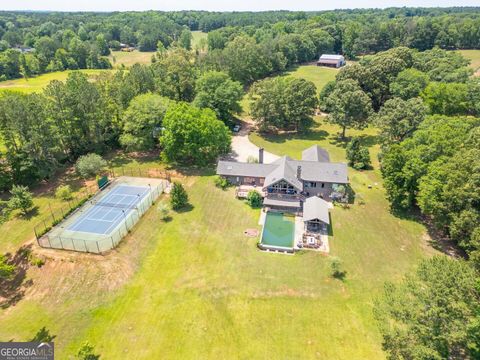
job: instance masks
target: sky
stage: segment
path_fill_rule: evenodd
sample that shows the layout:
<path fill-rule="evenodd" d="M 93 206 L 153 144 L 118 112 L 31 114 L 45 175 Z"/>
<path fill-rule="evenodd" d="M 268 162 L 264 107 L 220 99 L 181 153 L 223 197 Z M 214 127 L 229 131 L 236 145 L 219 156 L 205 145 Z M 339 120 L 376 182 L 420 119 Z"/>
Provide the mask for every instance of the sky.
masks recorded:
<path fill-rule="evenodd" d="M 322 0 L 198 0 L 101 0 L 94 1 L 90 0 L 0 0 L 0 10 L 45 10 L 68 11 L 123 11 L 132 10 L 136 11 L 147 10 L 161 10 L 165 11 L 176 10 L 198 10 L 221 11 L 234 11 L 291 10 L 302 10 L 306 11 L 323 10 L 329 10 L 339 8 L 356 8 L 414 7 L 436 7 L 459 6 L 480 6 L 479 0 L 386 0 L 382 1 L 374 0 L 336 0 L 332 1 Z"/>

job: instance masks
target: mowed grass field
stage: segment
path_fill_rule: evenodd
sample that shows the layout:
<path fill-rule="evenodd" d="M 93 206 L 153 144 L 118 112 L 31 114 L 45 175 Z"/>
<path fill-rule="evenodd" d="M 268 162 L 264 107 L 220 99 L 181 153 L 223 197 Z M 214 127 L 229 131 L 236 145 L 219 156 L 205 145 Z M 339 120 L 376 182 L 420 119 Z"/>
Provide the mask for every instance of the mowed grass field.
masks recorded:
<path fill-rule="evenodd" d="M 198 171 L 178 177 L 188 190 L 192 210 L 172 214 L 170 221 L 162 222 L 157 208 L 151 208 L 117 250 L 104 256 L 40 250 L 49 258 L 43 268 L 30 268 L 26 276 L 30 282 L 23 299 L 14 306 L 0 311 L 0 340 L 28 340 L 44 325 L 54 335 L 59 358 L 70 358 L 85 340 L 91 342 L 104 359 L 130 358 L 195 359 L 215 358 L 242 359 L 384 359 L 380 337 L 372 313 L 374 299 L 382 292 L 384 281 L 397 281 L 422 258 L 432 253 L 425 227 L 412 220 L 398 218 L 390 214 L 377 164 L 374 160 L 374 170 L 360 172 L 348 169 L 354 192 L 363 198 L 364 205 L 357 203 L 346 209 L 335 207 L 332 211 L 333 235 L 330 239 L 331 255 L 339 258 L 347 272 L 346 281 L 334 280 L 330 275 L 331 258 L 314 252 L 302 252 L 293 256 L 260 252 L 256 247 L 257 239 L 244 236 L 244 230 L 258 227 L 259 210 L 252 210 L 243 202 L 235 198 L 233 189 L 223 191 L 215 187 L 212 171 Z M 318 143 L 329 151 L 333 161 L 345 161 L 344 143 L 337 141 L 338 128 L 318 120 L 317 127 L 307 135 L 262 137 L 251 134 L 252 141 L 279 155 L 298 157 L 305 147 Z M 348 131 L 347 135 L 361 135 L 374 157 L 378 150 L 375 129 Z M 158 162 L 114 158 L 113 162 L 142 167 L 161 166 Z"/>
<path fill-rule="evenodd" d="M 55 72 L 43 74 L 36 77 L 25 79 L 20 79 L 1 81 L 0 84 L 0 91 L 7 90 L 11 90 L 25 92 L 25 93 L 40 92 L 53 80 L 65 81 L 70 73 L 73 71 L 68 70 L 67 71 Z M 74 70 L 79 71 L 89 76 L 89 78 L 93 79 L 97 76 L 105 72 L 109 72 L 113 70 L 86 69 L 84 70 Z"/>
<path fill-rule="evenodd" d="M 116 51 L 112 51 L 108 58 L 112 64 L 114 68 L 118 68 L 124 66 L 128 68 L 137 63 L 142 64 L 151 64 L 151 60 L 152 56 L 156 52 L 142 52 L 135 50 L 131 52 Z"/>
<path fill-rule="evenodd" d="M 459 50 L 459 51 L 463 56 L 471 61 L 470 65 L 474 70 L 477 76 L 480 75 L 480 50 Z"/>

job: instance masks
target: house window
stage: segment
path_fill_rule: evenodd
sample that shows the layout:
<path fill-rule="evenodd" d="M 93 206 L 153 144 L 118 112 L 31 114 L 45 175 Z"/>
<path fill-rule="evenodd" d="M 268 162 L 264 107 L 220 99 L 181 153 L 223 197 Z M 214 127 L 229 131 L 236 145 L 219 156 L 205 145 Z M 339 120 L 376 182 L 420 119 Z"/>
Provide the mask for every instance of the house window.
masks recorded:
<path fill-rule="evenodd" d="M 309 182 L 309 187 L 312 188 L 316 188 L 317 187 L 317 183 L 315 182 Z"/>
<path fill-rule="evenodd" d="M 323 182 L 321 186 L 323 189 L 325 186 L 325 184 Z"/>
<path fill-rule="evenodd" d="M 245 177 L 244 179 L 244 183 L 247 184 L 255 184 L 256 180 L 256 178 L 254 177 Z"/>

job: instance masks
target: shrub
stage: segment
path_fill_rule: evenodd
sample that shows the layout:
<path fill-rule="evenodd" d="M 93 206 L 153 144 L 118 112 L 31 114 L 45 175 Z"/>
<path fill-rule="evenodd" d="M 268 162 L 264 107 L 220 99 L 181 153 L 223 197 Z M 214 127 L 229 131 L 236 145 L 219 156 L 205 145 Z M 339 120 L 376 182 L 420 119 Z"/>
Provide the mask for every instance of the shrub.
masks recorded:
<path fill-rule="evenodd" d="M 96 154 L 92 153 L 79 157 L 75 165 L 76 172 L 82 177 L 86 179 L 87 178 L 93 177 L 99 174 L 107 166 L 107 162 L 100 156 Z"/>
<path fill-rule="evenodd" d="M 332 260 L 331 264 L 332 276 L 333 277 L 336 279 L 342 280 L 343 281 L 346 275 L 346 271 L 344 270 L 341 262 L 339 258 L 334 257 Z"/>
<path fill-rule="evenodd" d="M 8 264 L 6 256 L 2 255 L 0 255 L 0 279 L 10 279 L 13 275 L 15 271 L 15 265 Z"/>
<path fill-rule="evenodd" d="M 185 207 L 188 203 L 188 195 L 183 186 L 183 185 L 177 182 L 174 182 L 173 185 L 170 195 L 171 196 L 170 201 L 172 209 L 177 210 L 178 210 Z"/>
<path fill-rule="evenodd" d="M 262 197 L 259 192 L 258 192 L 255 190 L 250 190 L 248 194 L 247 195 L 247 203 L 253 208 L 257 208 L 261 206 L 262 204 Z"/>
<path fill-rule="evenodd" d="M 371 163 L 368 148 L 362 145 L 361 145 L 359 137 L 354 137 L 348 144 L 346 150 L 346 155 L 348 162 L 350 166 L 357 170 L 365 169 L 369 167 Z"/>
<path fill-rule="evenodd" d="M 160 214 L 161 220 L 166 221 L 168 218 L 169 220 L 169 214 L 170 210 L 167 204 L 163 203 L 160 203 L 157 208 Z"/>
<path fill-rule="evenodd" d="M 87 341 L 80 347 L 77 353 L 77 359 L 84 360 L 96 360 L 100 359 L 100 355 L 94 354 L 94 346 L 92 345 Z"/>
<path fill-rule="evenodd" d="M 64 185 L 58 187 L 55 193 L 55 197 L 62 200 L 67 201 L 72 199 L 72 191 L 70 186 L 68 185 Z"/>
<path fill-rule="evenodd" d="M 12 189 L 10 192 L 12 196 L 11 197 L 8 203 L 8 207 L 12 210 L 20 209 L 24 215 L 32 208 L 33 204 L 33 199 L 32 194 L 26 186 L 21 186 L 13 185 Z"/>
<path fill-rule="evenodd" d="M 221 176 L 216 176 L 214 181 L 216 186 L 224 190 L 230 185 L 230 184 L 227 179 Z"/>

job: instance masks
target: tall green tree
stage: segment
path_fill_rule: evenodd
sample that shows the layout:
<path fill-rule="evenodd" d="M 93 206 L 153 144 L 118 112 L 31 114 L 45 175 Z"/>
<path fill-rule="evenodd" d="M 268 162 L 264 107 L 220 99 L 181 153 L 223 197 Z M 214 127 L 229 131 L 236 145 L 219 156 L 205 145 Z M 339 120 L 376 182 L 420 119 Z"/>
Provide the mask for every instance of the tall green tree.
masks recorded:
<path fill-rule="evenodd" d="M 389 144 L 401 141 L 412 134 L 417 129 L 419 124 L 423 121 L 427 113 L 427 109 L 420 98 L 412 98 L 406 101 L 399 98 L 394 98 L 385 102 L 384 106 L 380 109 L 378 113 L 373 116 L 374 122 L 380 129 L 380 134 L 384 143 Z"/>
<path fill-rule="evenodd" d="M 357 81 L 347 79 L 349 80 L 338 81 L 335 85 L 335 89 L 330 94 L 326 100 L 326 105 L 330 112 L 328 115 L 328 120 L 332 123 L 339 125 L 342 129 L 341 137 L 345 138 L 346 128 L 364 129 L 368 124 L 368 119 L 372 110 L 371 105 L 371 100 L 360 87 Z"/>
<path fill-rule="evenodd" d="M 180 103 L 169 107 L 164 118 L 163 123 L 164 130 L 162 132 L 160 143 L 162 147 L 162 158 L 168 162 L 176 162 L 184 164 L 204 166 L 217 160 L 218 156 L 228 153 L 230 149 L 230 132 L 223 122 L 217 119 L 214 112 L 209 109 L 200 109 L 185 103 Z"/>
<path fill-rule="evenodd" d="M 469 264 L 461 260 L 453 260 L 443 256 L 438 256 L 431 259 L 423 260 L 416 271 L 412 274 L 407 275 L 401 283 L 397 285 L 386 283 L 383 297 L 376 302 L 374 312 L 379 324 L 383 339 L 383 347 L 389 359 L 477 359 L 480 355 L 480 294 L 478 286 L 478 275 Z"/>
<path fill-rule="evenodd" d="M 158 142 L 159 137 L 161 132 L 162 122 L 166 112 L 171 102 L 171 100 L 162 97 L 156 94 L 141 94 L 134 98 L 125 112 L 122 117 L 123 125 L 122 133 L 120 137 L 120 144 L 128 150 L 152 150 Z"/>
<path fill-rule="evenodd" d="M 421 94 L 428 84 L 429 80 L 429 76 L 426 74 L 418 70 L 413 68 L 409 68 L 399 73 L 394 81 L 390 85 L 390 90 L 393 96 L 399 97 L 405 100 L 417 97 Z"/>
<path fill-rule="evenodd" d="M 240 83 L 231 79 L 226 73 L 211 71 L 202 75 L 196 82 L 196 96 L 193 103 L 200 108 L 209 108 L 215 111 L 218 118 L 226 121 L 232 118 L 233 113 L 240 112 L 241 108 L 239 102 L 242 98 L 243 94 L 243 90 Z"/>

